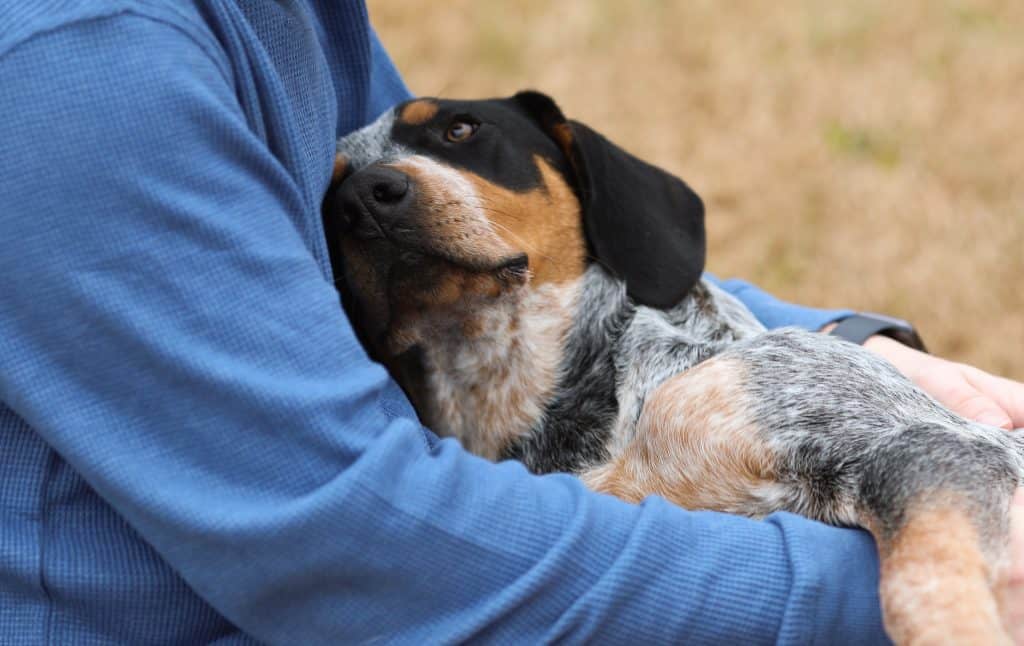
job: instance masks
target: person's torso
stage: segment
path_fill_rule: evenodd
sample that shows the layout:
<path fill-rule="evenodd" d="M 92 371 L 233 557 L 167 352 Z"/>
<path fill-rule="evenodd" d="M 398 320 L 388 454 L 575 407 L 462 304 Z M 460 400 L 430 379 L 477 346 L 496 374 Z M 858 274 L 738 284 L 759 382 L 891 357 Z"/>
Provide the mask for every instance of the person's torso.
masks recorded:
<path fill-rule="evenodd" d="M 240 643 L 252 641 L 190 590 L 184 581 L 8 406 L 0 402 L 0 644 L 161 643 Z M 133 13 L 165 22 L 216 45 L 214 53 L 228 63 L 240 106 L 250 126 L 302 190 L 308 207 L 291 217 L 325 272 L 330 272 L 319 216 L 319 202 L 329 180 L 336 137 L 370 118 L 369 73 L 373 53 L 364 5 L 357 1 L 278 0 L 274 2 L 227 2 L 198 0 L 192 4 L 138 0 L 113 3 L 67 3 L 61 10 L 44 9 L 28 4 L 0 8 L 0 63 L 5 50 L 63 25 L 92 20 L 118 19 L 118 13 Z M 336 110 L 341 96 L 347 108 L 340 120 Z"/>

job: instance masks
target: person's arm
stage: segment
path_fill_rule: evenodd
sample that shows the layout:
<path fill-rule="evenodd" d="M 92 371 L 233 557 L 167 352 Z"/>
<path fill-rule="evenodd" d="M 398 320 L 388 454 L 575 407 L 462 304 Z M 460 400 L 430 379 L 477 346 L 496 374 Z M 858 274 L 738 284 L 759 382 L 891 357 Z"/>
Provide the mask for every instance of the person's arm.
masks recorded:
<path fill-rule="evenodd" d="M 705 272 L 704 277 L 735 297 L 743 303 L 767 329 L 789 326 L 801 327 L 813 331 L 819 331 L 827 326 L 853 314 L 853 310 L 843 309 L 822 309 L 793 304 L 777 298 L 746 281 L 738 279 L 720 279 L 709 272 Z"/>
<path fill-rule="evenodd" d="M 655 498 L 637 507 L 586 491 L 577 479 L 565 476 L 534 477 L 516 463 L 492 464 L 471 456 L 450 439 L 429 447 L 415 421 L 386 410 L 379 402 L 393 387 L 384 370 L 368 360 L 339 307 L 337 293 L 296 222 L 317 215 L 265 144 L 247 126 L 223 66 L 181 30 L 129 14 L 52 30 L 7 53 L 0 66 L 0 92 L 11 109 L 0 120 L 0 197 L 3 201 L 0 231 L 0 398 L 25 420 L 212 606 L 247 632 L 267 643 L 453 642 L 462 640 L 741 643 L 882 642 L 877 590 L 878 565 L 872 540 L 863 532 L 832 528 L 782 513 L 762 522 L 719 514 L 686 512 Z M 144 61 L 118 52 L 123 47 L 148 52 Z"/>

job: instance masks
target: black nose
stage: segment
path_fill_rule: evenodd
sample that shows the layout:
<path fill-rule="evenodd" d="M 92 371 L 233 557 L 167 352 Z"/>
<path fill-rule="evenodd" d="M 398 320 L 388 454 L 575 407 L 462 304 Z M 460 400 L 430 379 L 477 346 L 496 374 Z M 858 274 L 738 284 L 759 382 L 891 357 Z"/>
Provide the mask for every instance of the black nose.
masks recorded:
<path fill-rule="evenodd" d="M 404 217 L 412 200 L 412 190 L 409 178 L 405 173 L 391 168 L 380 166 L 370 166 L 359 171 L 344 180 L 337 190 L 335 202 L 346 225 L 357 229 L 366 227 L 373 228 L 379 227 L 388 228 Z"/>
<path fill-rule="evenodd" d="M 392 169 L 380 168 L 368 173 L 366 177 L 360 178 L 364 186 L 369 187 L 370 195 L 375 203 L 386 206 L 400 202 L 408 194 L 408 176 Z"/>

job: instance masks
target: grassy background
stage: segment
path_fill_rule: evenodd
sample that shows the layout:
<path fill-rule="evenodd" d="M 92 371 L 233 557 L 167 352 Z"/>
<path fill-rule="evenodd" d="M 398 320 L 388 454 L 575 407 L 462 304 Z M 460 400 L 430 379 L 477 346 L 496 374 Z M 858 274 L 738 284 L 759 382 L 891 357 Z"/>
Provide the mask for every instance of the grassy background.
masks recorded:
<path fill-rule="evenodd" d="M 1024 380 L 1024 32 L 1024 1 L 932 0 L 819 2 L 815 0 L 742 1 L 494 0 L 370 0 L 370 13 L 378 32 L 415 94 L 469 98 L 509 94 L 527 86 L 551 93 L 569 115 L 591 125 L 636 154 L 684 177 L 704 198 L 708 206 L 709 268 L 720 275 L 745 277 L 784 299 L 820 306 L 844 306 L 893 314 L 914 321 L 936 353 Z"/>

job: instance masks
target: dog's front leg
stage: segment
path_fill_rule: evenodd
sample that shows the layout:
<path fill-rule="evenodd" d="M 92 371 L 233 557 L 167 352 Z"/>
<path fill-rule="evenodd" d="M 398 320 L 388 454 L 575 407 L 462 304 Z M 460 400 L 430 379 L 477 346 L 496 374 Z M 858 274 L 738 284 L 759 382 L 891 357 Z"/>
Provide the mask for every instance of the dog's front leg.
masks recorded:
<path fill-rule="evenodd" d="M 1001 623 L 995 588 L 1005 566 L 1009 503 L 1019 480 L 1014 451 L 996 440 L 1004 436 L 994 433 L 990 439 L 935 424 L 917 424 L 898 429 L 870 447 L 858 462 L 856 523 L 869 529 L 876 539 L 881 559 L 881 598 L 887 630 L 898 644 L 1011 644 Z"/>
<path fill-rule="evenodd" d="M 832 429 L 816 427 L 807 420 L 823 417 L 820 410 L 788 416 L 790 422 L 777 421 L 770 429 L 764 423 L 761 389 L 752 388 L 742 360 L 720 355 L 667 381 L 647 400 L 631 441 L 607 463 L 580 474 L 590 488 L 634 502 L 655 494 L 687 508 L 725 511 L 758 517 L 783 509 L 835 524 L 861 526 L 872 532 L 879 547 L 882 567 L 881 596 L 887 631 L 900 644 L 1001 644 L 1010 642 L 1001 625 L 993 589 L 1006 537 L 1006 509 L 1019 477 L 1013 448 L 999 438 L 935 424 L 912 424 L 877 433 L 854 429 L 831 437 Z"/>
<path fill-rule="evenodd" d="M 924 505 L 910 513 L 899 530 L 885 538 L 886 532 L 873 531 L 878 542 L 882 565 L 880 592 L 887 631 L 897 644 L 1012 644 L 1002 625 L 993 589 L 998 573 L 998 555 L 983 549 L 983 540 L 978 536 L 977 523 L 957 504 L 946 505 Z"/>

